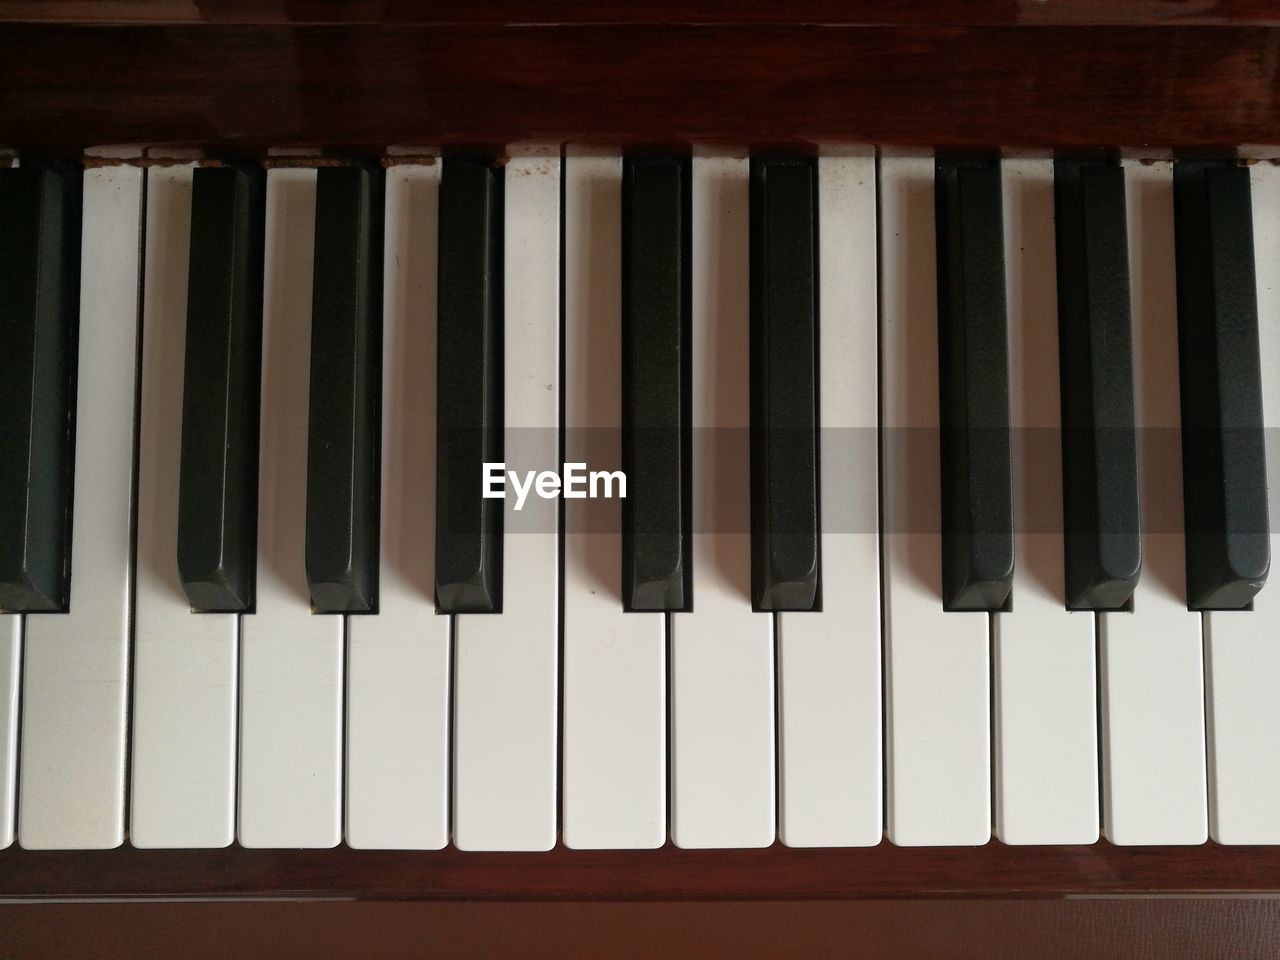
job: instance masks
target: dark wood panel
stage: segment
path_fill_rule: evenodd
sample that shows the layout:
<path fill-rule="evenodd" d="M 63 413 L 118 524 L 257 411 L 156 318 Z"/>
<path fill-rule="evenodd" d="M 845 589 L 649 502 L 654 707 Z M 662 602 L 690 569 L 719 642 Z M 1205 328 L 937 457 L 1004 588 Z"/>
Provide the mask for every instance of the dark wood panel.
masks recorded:
<path fill-rule="evenodd" d="M 272 960 L 313 960 L 324 957 L 374 957 L 383 960 L 474 960 L 653 960 L 791 960 L 908 960 L 925 957 L 952 960 L 1114 960 L 1131 957 L 1171 960 L 1273 960 L 1280 937 L 1280 902 L 1178 899 L 1161 901 L 754 903 L 594 903 L 536 904 L 454 903 L 174 903 L 0 905 L 3 956 L 27 960 L 180 958 L 191 960 L 262 957 Z"/>
<path fill-rule="evenodd" d="M 869 849 L 799 850 L 776 845 L 765 850 L 601 852 L 558 850 L 542 854 L 466 854 L 453 850 L 414 853 L 349 850 L 283 851 L 242 850 L 172 851 L 31 852 L 12 849 L 0 853 L 0 897 L 354 897 L 363 899 L 520 900 L 678 900 L 930 898 L 964 897 L 1051 898 L 1072 895 L 1231 894 L 1280 893 L 1280 848 L 1225 848 L 1213 844 L 1183 848 L 1121 848 L 1104 843 L 1079 847 L 1014 848 L 994 843 L 978 848 L 900 848 L 885 844 Z"/>
<path fill-rule="evenodd" d="M 344 24 L 502 24 L 507 25 L 736 23 L 740 24 L 981 25 L 1048 24 L 1152 24 L 1165 25 L 1280 24 L 1280 10 L 1272 0 L 1208 0 L 1191 4 L 1181 0 L 917 0 L 794 0 L 785 4 L 770 0 L 598 0 L 588 3 L 581 0 L 490 0 L 481 4 L 470 0 L 219 0 L 193 3 L 189 0 L 0 0 L 0 21 L 105 23 Z"/>
<path fill-rule="evenodd" d="M 374 26 L 363 27 L 125 26 L 105 27 L 15 24 L 0 31 L 0 140 L 11 145 L 74 148 L 103 143 L 166 143 L 248 150 L 288 143 L 370 148 L 393 143 L 492 144 L 524 139 L 605 141 L 629 144 L 725 141 L 764 145 L 837 140 L 938 147 L 1195 148 L 1214 150 L 1280 142 L 1280 29 L 1261 27 L 1033 27 L 595 26 L 544 28 Z"/>

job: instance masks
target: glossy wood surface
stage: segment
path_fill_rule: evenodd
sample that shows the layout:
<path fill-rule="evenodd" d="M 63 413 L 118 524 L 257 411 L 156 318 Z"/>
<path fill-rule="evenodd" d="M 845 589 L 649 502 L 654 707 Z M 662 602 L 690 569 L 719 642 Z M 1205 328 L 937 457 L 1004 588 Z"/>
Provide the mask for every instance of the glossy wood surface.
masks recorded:
<path fill-rule="evenodd" d="M 1265 900 L 1089 900 L 1069 901 L 984 901 L 697 903 L 342 903 L 336 902 L 23 904 L 0 906 L 4 956 L 29 960 L 135 960 L 139 958 L 311 960 L 322 957 L 433 960 L 654 960 L 911 960 L 1116 960 L 1125 956 L 1166 960 L 1274 960 L 1280 935 L 1280 902 Z"/>
<path fill-rule="evenodd" d="M 759 145 L 851 142 L 942 148 L 1131 148 L 1147 155 L 1165 150 L 1228 152 L 1240 146 L 1280 144 L 1280 28 L 1250 22 L 1263 5 L 1241 1 L 1225 8 L 1240 15 L 1224 26 L 939 25 L 845 26 L 762 24 L 421 25 L 261 26 L 206 24 L 88 26 L 59 23 L 9 23 L 0 30 L 0 144 L 71 151 L 93 144 L 181 144 L 234 153 L 287 144 L 376 149 L 388 144 L 499 145 L 521 140 L 588 141 L 628 144 L 727 142 Z"/>
<path fill-rule="evenodd" d="M 1280 24 L 1280 8 L 1268 0 L 1080 0 L 792 0 L 786 4 L 770 0 L 551 0 L 490 0 L 484 4 L 461 0 L 195 0 L 0 0 L 0 20 L 47 22 L 120 23 L 367 24 L 371 23 L 549 25 L 604 23 L 679 23 L 919 25 L 1108 24 Z"/>
<path fill-rule="evenodd" d="M 1280 848 L 1229 848 L 1210 845 L 1181 848 L 1118 848 L 1105 843 L 1080 847 L 1013 848 L 994 843 L 978 848 L 897 848 L 886 843 L 869 849 L 797 850 L 776 845 L 765 850 L 683 851 L 669 846 L 657 851 L 572 852 L 563 848 L 541 854 L 483 854 L 449 851 L 420 853 L 337 850 L 281 851 L 246 850 L 176 851 L 31 852 L 12 849 L 0 853 L 0 898 L 255 897 L 476 900 L 732 900 L 980 897 L 989 898 L 1053 898 L 1076 895 L 1123 896 L 1280 893 Z"/>

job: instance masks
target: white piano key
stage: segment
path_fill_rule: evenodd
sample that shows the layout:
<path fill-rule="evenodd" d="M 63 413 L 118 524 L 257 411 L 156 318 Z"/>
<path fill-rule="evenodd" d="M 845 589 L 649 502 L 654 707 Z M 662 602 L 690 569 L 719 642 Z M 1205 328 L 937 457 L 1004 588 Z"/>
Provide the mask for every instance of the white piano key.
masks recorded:
<path fill-rule="evenodd" d="M 1210 831 L 1216 842 L 1227 844 L 1280 844 L 1280 587 L 1276 586 L 1280 537 L 1271 535 L 1272 573 L 1268 583 L 1255 599 L 1252 611 L 1205 613 L 1207 706 L 1210 785 Z M 1251 168 L 1264 416 L 1270 477 L 1275 478 L 1280 467 L 1280 311 L 1280 284 L 1274 271 L 1280 260 L 1280 168 L 1261 162 Z M 1272 479 L 1270 517 L 1273 530 L 1280 516 L 1280 488 Z"/>
<path fill-rule="evenodd" d="M 1104 829 L 1108 839 L 1117 844 L 1197 844 L 1207 838 L 1207 820 L 1201 618 L 1186 607 L 1175 273 L 1171 166 L 1166 161 L 1148 165 L 1125 162 L 1134 350 L 1135 422 L 1138 429 L 1143 566 L 1130 613 L 1099 613 Z"/>
<path fill-rule="evenodd" d="M 1065 604 L 1061 439 L 1054 222 L 1054 177 L 1053 160 L 1009 160 L 1003 164 L 1004 224 L 1010 347 L 1011 411 L 1016 565 L 1013 609 L 993 616 L 995 813 L 996 834 L 1010 844 L 1094 843 L 1099 835 L 1095 618 L 1091 612 L 1069 612 Z"/>
<path fill-rule="evenodd" d="M 822 613 L 781 613 L 778 618 L 780 837 L 789 846 L 875 845 L 882 839 L 881 665 L 877 442 L 878 402 L 877 340 L 878 329 L 875 156 L 841 151 L 819 158 L 818 201 L 820 294 L 819 397 L 822 539 Z"/>
<path fill-rule="evenodd" d="M 455 616 L 454 843 L 462 850 L 545 850 L 555 846 L 557 825 L 558 687 L 558 502 L 532 493 L 518 512 L 514 494 L 506 499 L 504 513 L 502 613 Z M 504 256 L 505 456 L 508 470 L 558 470 L 561 161 L 556 153 L 534 148 L 512 157 L 505 168 Z"/>
<path fill-rule="evenodd" d="M 349 846 L 361 848 L 440 849 L 448 843 L 448 758 L 450 617 L 436 615 L 433 597 L 434 573 L 437 213 L 440 165 L 403 164 L 387 169 L 384 261 L 380 574 L 378 614 L 348 617 L 346 835 Z"/>
<path fill-rule="evenodd" d="M 230 614 L 193 614 L 181 587 L 176 560 L 188 274 L 193 166 L 152 167 L 147 174 L 146 254 L 144 275 L 135 604 L 130 841 L 135 847 L 222 847 L 234 837 L 235 760 L 238 617 Z"/>
<path fill-rule="evenodd" d="M 650 848 L 662 846 L 666 837 L 666 703 L 665 616 L 660 613 L 625 613 L 621 593 L 621 500 L 566 499 L 565 510 L 563 665 L 563 842 L 570 848 Z M 621 159 L 616 155 L 596 156 L 572 154 L 565 160 L 565 461 L 587 463 L 590 470 L 621 468 Z"/>
<path fill-rule="evenodd" d="M 97 849 L 119 846 L 124 836 L 125 757 L 132 574 L 134 424 L 143 187 L 143 171 L 138 167 L 114 166 L 86 170 L 84 182 L 70 613 L 29 615 L 25 620 L 18 823 L 19 843 L 26 848 Z"/>
<path fill-rule="evenodd" d="M 750 596 L 749 454 L 749 161 L 743 157 L 708 152 L 695 155 L 692 162 L 692 424 L 694 432 L 693 493 L 693 612 L 671 614 L 671 838 L 683 848 L 764 847 L 775 840 L 774 660 L 772 615 L 752 612 Z"/>
<path fill-rule="evenodd" d="M 309 355 L 315 214 L 316 173 L 313 169 L 279 168 L 267 172 L 256 611 L 241 618 L 241 675 L 238 840 L 245 847 L 332 847 L 342 836 L 343 617 L 311 614 L 304 561 Z"/>
<path fill-rule="evenodd" d="M 986 614 L 943 612 L 941 588 L 938 343 L 934 209 L 934 161 L 930 158 L 883 157 L 880 166 L 882 473 L 887 819 L 888 838 L 898 845 L 978 845 L 990 840 L 989 620 Z"/>
<path fill-rule="evenodd" d="M 22 626 L 21 616 L 13 615 L 0 615 L 0 850 L 8 846 L 14 841 L 16 808 L 18 716 Z"/>

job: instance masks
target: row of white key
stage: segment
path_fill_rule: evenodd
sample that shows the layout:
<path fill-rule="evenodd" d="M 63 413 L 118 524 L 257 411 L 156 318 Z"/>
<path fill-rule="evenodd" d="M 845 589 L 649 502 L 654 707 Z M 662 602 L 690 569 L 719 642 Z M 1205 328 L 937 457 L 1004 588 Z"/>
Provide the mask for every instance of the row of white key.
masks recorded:
<path fill-rule="evenodd" d="M 124 166 L 87 173 L 72 614 L 0 618 L 0 839 L 32 847 L 97 848 L 123 842 L 129 640 L 134 640 L 131 842 L 140 846 L 335 846 L 490 849 L 569 847 L 656 847 L 670 837 L 684 847 L 859 844 L 983 844 L 994 833 L 1007 843 L 1090 843 L 1102 827 L 1113 843 L 1188 843 L 1280 841 L 1280 709 L 1274 707 L 1280 628 L 1265 590 L 1253 613 L 1204 615 L 1185 610 L 1180 499 L 1166 434 L 1144 454 L 1145 567 L 1132 614 L 1068 614 L 1061 604 L 1061 535 L 1019 532 L 1014 611 L 991 616 L 942 613 L 938 583 L 938 482 L 936 446 L 903 428 L 937 428 L 932 160 L 886 157 L 877 165 L 870 156 L 831 154 L 820 159 L 822 408 L 823 428 L 872 429 L 882 400 L 884 655 L 883 707 L 875 477 L 856 491 L 856 509 L 825 502 L 824 515 L 852 516 L 846 532 L 824 533 L 824 613 L 767 615 L 750 612 L 745 532 L 695 535 L 695 614 L 623 614 L 617 595 L 619 535 L 575 530 L 577 502 L 565 508 L 563 642 L 554 515 L 507 514 L 504 614 L 438 618 L 430 598 L 433 512 L 433 373 L 436 165 L 394 165 L 387 174 L 382 589 L 376 617 L 313 616 L 302 574 L 306 418 L 315 172 L 293 168 L 269 172 L 258 599 L 253 615 L 190 615 L 173 571 L 191 166 L 157 167 L 145 173 Z M 561 375 L 568 428 L 618 426 L 620 159 L 572 152 L 564 161 L 564 371 L 560 371 L 561 160 L 538 152 L 511 160 L 506 201 L 507 422 L 522 436 L 508 459 L 538 467 L 556 461 Z M 694 427 L 747 427 L 747 160 L 709 152 L 693 159 Z M 1013 426 L 1058 429 L 1051 162 L 1008 161 L 1004 166 Z M 1174 428 L 1178 420 L 1170 166 L 1127 164 L 1138 426 Z M 1262 165 L 1253 170 L 1267 423 L 1280 421 L 1280 303 L 1261 265 L 1280 248 L 1280 176 Z M 694 510 L 720 517 L 698 529 L 746 530 L 746 446 L 727 442 L 698 450 Z M 1031 433 L 1014 431 L 1017 516 L 1060 510 L 1060 467 Z M 143 264 L 136 568 L 129 561 L 138 267 Z M 824 457 L 824 492 L 833 495 L 861 465 Z M 880 299 L 880 396 L 876 396 L 876 302 Z M 24 711 L 17 745 L 18 666 Z"/>

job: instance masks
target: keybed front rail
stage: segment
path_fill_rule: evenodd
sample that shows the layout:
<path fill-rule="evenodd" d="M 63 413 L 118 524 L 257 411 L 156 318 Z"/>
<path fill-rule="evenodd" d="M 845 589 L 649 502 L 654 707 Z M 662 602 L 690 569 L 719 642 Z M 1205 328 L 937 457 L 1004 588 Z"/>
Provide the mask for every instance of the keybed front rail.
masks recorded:
<path fill-rule="evenodd" d="M 1218 846 L 1123 848 L 1102 842 L 1090 846 L 1013 848 L 994 841 L 979 848 L 903 848 L 884 843 L 872 848 L 794 849 L 778 845 L 756 850 L 683 850 L 670 845 L 651 851 L 572 851 L 560 846 L 551 852 L 519 854 L 468 854 L 452 848 L 436 852 L 359 851 L 350 849 L 274 851 L 241 849 L 147 851 L 129 848 L 97 853 L 0 851 L 0 900 L 218 898 L 403 900 L 584 901 L 836 900 L 970 897 L 1016 899 L 1280 894 L 1280 857 L 1274 848 Z"/>

